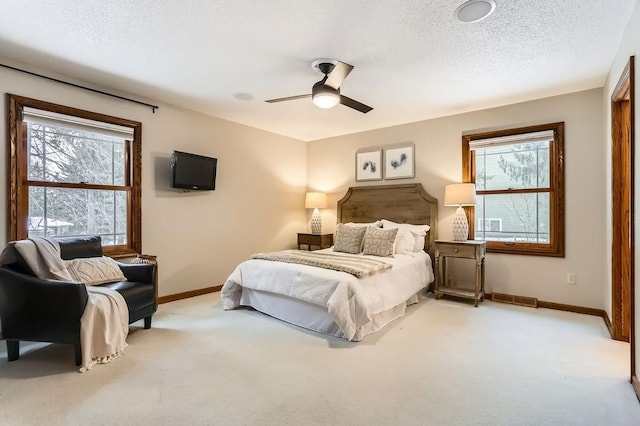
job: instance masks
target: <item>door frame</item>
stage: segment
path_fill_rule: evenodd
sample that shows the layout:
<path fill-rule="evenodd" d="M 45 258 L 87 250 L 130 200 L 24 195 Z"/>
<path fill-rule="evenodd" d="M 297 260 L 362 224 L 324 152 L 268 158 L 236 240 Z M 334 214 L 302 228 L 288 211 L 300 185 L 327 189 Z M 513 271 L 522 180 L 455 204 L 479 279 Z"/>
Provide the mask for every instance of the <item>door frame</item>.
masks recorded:
<path fill-rule="evenodd" d="M 631 56 L 611 96 L 612 167 L 611 169 L 612 185 L 612 313 L 611 330 L 612 338 L 630 342 L 630 379 L 636 391 L 640 395 L 636 373 L 635 344 L 635 210 L 635 89 L 635 56 Z"/>

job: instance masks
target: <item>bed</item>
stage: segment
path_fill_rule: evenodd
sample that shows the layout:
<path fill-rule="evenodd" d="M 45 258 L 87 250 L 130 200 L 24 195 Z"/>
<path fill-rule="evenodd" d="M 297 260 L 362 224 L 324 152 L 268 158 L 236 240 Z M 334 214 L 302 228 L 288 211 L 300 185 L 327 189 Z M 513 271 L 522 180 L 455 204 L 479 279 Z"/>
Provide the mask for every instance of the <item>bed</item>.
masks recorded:
<path fill-rule="evenodd" d="M 312 252 L 322 257 L 325 252 L 331 257 L 339 256 L 350 262 L 351 258 L 374 262 L 381 261 L 392 266 L 388 269 L 358 278 L 350 273 L 301 264 L 252 258 L 238 265 L 228 278 L 221 291 L 223 306 L 225 310 L 246 306 L 292 324 L 311 330 L 352 341 L 358 341 L 367 335 L 379 330 L 394 320 L 404 315 L 407 305 L 418 302 L 421 295 L 433 281 L 433 255 L 437 224 L 437 200 L 426 193 L 420 183 L 409 184 L 351 187 L 337 205 L 337 223 L 371 223 L 383 219 L 399 224 L 427 225 L 431 228 L 424 238 L 424 250 L 382 258 L 377 256 L 343 253 L 333 253 L 333 248 Z M 305 253 L 295 250 L 289 250 L 292 255 Z"/>

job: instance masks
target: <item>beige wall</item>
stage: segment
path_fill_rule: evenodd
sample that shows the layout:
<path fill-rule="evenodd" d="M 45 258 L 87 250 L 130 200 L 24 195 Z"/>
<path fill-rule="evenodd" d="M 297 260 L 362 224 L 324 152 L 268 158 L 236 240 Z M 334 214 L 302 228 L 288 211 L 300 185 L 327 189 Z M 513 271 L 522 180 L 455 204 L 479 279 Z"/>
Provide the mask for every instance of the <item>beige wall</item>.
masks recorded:
<path fill-rule="evenodd" d="M 254 251 L 294 247 L 295 233 L 307 229 L 308 218 L 302 204 L 306 187 L 329 192 L 332 207 L 354 181 L 354 155 L 357 148 L 410 141 L 416 144 L 416 181 L 421 182 L 429 193 L 442 200 L 445 185 L 461 179 L 460 135 L 464 133 L 556 121 L 566 121 L 566 257 L 562 259 L 490 254 L 487 260 L 487 290 L 535 297 L 544 300 L 603 309 L 606 277 L 605 245 L 606 207 L 597 201 L 605 198 L 606 186 L 602 91 L 598 89 L 513 105 L 312 142 L 308 144 L 165 104 L 154 114 L 147 108 L 74 89 L 0 68 L 0 90 L 26 96 L 141 121 L 143 125 L 143 250 L 160 257 L 160 295 L 167 295 L 220 284 L 235 265 Z M 213 192 L 182 193 L 168 188 L 168 156 L 175 149 L 215 156 L 219 159 L 218 189 Z M 439 238 L 449 238 L 454 209 L 440 205 Z M 0 221 L 6 224 L 6 172 L 0 175 L 2 198 Z M 334 231 L 335 207 L 323 211 L 324 231 Z M 577 286 L 565 284 L 567 272 L 577 272 Z M 6 139 L 6 122 L 0 120 L 0 132 Z M 5 225 L 0 231 L 0 240 L 7 241 Z M 6 164 L 6 150 L 1 150 L 1 163 Z M 5 117 L 5 102 L 0 107 L 0 116 Z M 378 183 L 409 182 L 403 181 L 383 181 Z"/>
<path fill-rule="evenodd" d="M 0 92 L 4 95 L 0 107 L 0 134 L 6 147 L 6 105 L 4 94 L 10 93 L 139 121 L 143 123 L 142 185 L 143 251 L 159 257 L 159 294 L 163 296 L 221 284 L 236 265 L 255 251 L 291 248 L 295 246 L 296 233 L 306 230 L 306 213 L 304 209 L 304 193 L 306 189 L 306 143 L 161 103 L 155 114 L 145 107 L 76 89 L 0 68 Z M 169 187 L 169 156 L 174 149 L 218 157 L 217 189 L 213 191 L 183 193 Z M 6 243 L 7 203 L 7 173 L 0 174 L 0 242 Z M 4 171 L 7 161 L 5 148 L 0 150 L 0 162 Z M 4 63 L 20 65 L 4 59 Z"/>
<path fill-rule="evenodd" d="M 470 132 L 560 121 L 565 121 L 566 243 L 566 258 L 489 254 L 486 261 L 486 287 L 488 291 L 535 297 L 545 301 L 602 309 L 605 277 L 604 241 L 605 237 L 605 168 L 604 161 L 602 89 L 596 89 L 576 93 L 491 109 L 311 142 L 308 151 L 308 185 L 313 188 L 330 192 L 332 209 L 323 210 L 323 222 L 328 231 L 333 229 L 335 222 L 335 201 L 343 196 L 349 186 L 371 184 L 354 182 L 355 151 L 363 147 L 408 142 L 415 143 L 416 177 L 413 181 L 422 183 L 426 191 L 440 200 L 438 238 L 450 238 L 454 208 L 443 206 L 444 185 L 461 181 L 461 134 Z M 567 272 L 576 272 L 577 285 L 566 285 Z M 376 182 L 382 184 L 409 182 L 413 180 Z"/>
<path fill-rule="evenodd" d="M 603 103 L 605 110 L 605 134 L 607 152 L 606 159 L 606 173 L 607 181 L 606 188 L 607 212 L 611 207 L 611 109 L 611 95 L 630 57 L 635 56 L 635 141 L 635 207 L 634 205 L 636 230 L 635 244 L 636 250 L 634 254 L 635 260 L 635 340 L 636 378 L 639 374 L 638 367 L 640 360 L 640 345 L 638 341 L 640 326 L 640 241 L 639 237 L 640 211 L 640 154 L 638 133 L 640 129 L 640 109 L 638 103 L 640 99 L 640 30 L 640 3 L 637 3 L 628 23 L 619 48 L 617 52 L 603 91 Z M 605 309 L 611 319 L 611 225 L 610 220 L 607 224 L 606 246 L 606 258 L 607 262 L 606 275 L 607 280 L 604 292 Z"/>

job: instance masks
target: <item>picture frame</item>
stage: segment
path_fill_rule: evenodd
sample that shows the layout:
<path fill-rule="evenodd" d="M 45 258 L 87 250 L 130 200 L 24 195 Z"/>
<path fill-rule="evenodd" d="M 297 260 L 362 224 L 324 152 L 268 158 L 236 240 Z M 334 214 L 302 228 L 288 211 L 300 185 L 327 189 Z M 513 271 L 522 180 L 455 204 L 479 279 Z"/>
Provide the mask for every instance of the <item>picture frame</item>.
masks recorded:
<path fill-rule="evenodd" d="M 382 156 L 382 148 L 363 148 L 356 152 L 355 171 L 356 181 L 367 181 L 382 180 L 382 171 L 383 167 Z"/>
<path fill-rule="evenodd" d="M 384 180 L 402 179 L 415 178 L 415 154 L 414 156 L 415 147 L 413 143 L 404 143 L 400 144 L 392 145 L 384 148 Z"/>

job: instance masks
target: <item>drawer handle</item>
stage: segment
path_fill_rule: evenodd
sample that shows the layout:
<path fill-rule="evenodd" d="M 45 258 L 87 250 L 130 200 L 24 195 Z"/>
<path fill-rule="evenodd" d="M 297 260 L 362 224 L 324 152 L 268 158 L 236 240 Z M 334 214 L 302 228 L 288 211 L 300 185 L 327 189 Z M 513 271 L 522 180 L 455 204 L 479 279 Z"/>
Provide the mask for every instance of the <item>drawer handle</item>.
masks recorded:
<path fill-rule="evenodd" d="M 457 249 L 456 247 L 454 250 L 455 253 L 458 253 L 459 251 L 458 247 Z"/>

